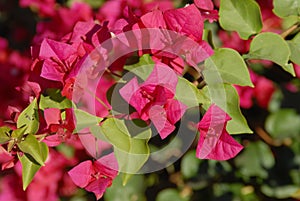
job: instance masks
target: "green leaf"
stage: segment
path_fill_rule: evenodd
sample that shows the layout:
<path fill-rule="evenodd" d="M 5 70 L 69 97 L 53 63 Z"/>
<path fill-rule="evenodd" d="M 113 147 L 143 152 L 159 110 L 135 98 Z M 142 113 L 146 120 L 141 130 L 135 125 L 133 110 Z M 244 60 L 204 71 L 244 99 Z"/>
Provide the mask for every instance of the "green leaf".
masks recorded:
<path fill-rule="evenodd" d="M 8 127 L 4 126 L 5 127 L 0 127 L 0 144 L 2 144 L 7 143 L 10 139 L 9 132 L 12 130 Z"/>
<path fill-rule="evenodd" d="M 103 138 L 114 146 L 114 150 L 119 166 L 119 171 L 132 174 L 137 173 L 149 158 L 150 152 L 148 145 L 148 141 L 151 136 L 151 129 L 149 128 L 143 131 L 139 134 L 133 137 L 131 137 L 126 126 L 124 121 L 115 118 L 111 118 L 104 121 L 104 123 L 100 126 L 98 132 L 94 127 L 91 131 L 95 137 L 102 139 Z"/>
<path fill-rule="evenodd" d="M 26 189 L 31 182 L 34 177 L 34 176 L 41 167 L 41 165 L 37 163 L 35 159 L 33 159 L 31 155 L 25 153 L 21 157 L 18 153 L 18 157 L 21 163 L 22 167 L 22 174 L 23 190 L 27 190 Z M 46 144 L 44 143 L 40 143 L 38 149 L 41 150 L 42 154 L 41 156 L 43 162 L 46 161 L 46 160 L 48 156 L 48 148 Z"/>
<path fill-rule="evenodd" d="M 292 15 L 296 16 L 300 16 L 300 0 L 273 0 L 273 5 L 274 7 L 273 12 L 278 16 L 282 18 L 285 17 L 292 16 Z"/>
<path fill-rule="evenodd" d="M 70 108 L 72 107 L 72 103 L 69 99 L 65 98 L 61 99 L 63 100 L 55 100 L 50 97 L 52 96 L 46 96 L 41 95 L 39 105 L 41 110 L 43 110 L 49 108 L 54 108 L 63 109 Z"/>
<path fill-rule="evenodd" d="M 196 155 L 196 151 L 194 150 L 190 150 L 192 151 L 187 152 L 182 159 L 181 164 L 181 172 L 184 178 L 188 179 L 193 177 L 197 175 L 198 174 L 199 166 L 202 161 L 195 157 Z"/>
<path fill-rule="evenodd" d="M 21 163 L 22 167 L 22 176 L 23 190 L 27 190 L 26 189 L 31 182 L 33 180 L 34 176 L 41 167 L 42 166 L 33 162 L 32 161 L 25 153 L 23 156 L 20 156 L 18 153 L 18 157 Z"/>
<path fill-rule="evenodd" d="M 298 33 L 292 40 L 288 41 L 287 41 L 290 48 L 291 53 L 290 60 L 295 63 L 299 65 L 300 65 L 300 56 L 299 58 L 300 52 L 300 33 Z"/>
<path fill-rule="evenodd" d="M 209 85 L 209 84 L 201 90 L 201 91 L 209 97 L 210 97 L 212 103 L 214 103 L 224 110 L 232 119 L 227 124 L 227 130 L 230 134 L 249 133 L 253 133 L 251 129 L 250 129 L 244 116 L 242 115 L 239 104 L 239 98 L 238 94 L 236 90 L 232 85 L 226 84 L 221 84 Z M 208 105 L 203 105 L 204 109 L 208 109 Z"/>
<path fill-rule="evenodd" d="M 244 56 L 249 59 L 260 59 L 269 60 L 279 65 L 286 71 L 295 76 L 295 74 L 294 69 L 292 64 L 288 63 L 291 53 L 289 47 L 287 43 L 282 37 L 277 34 L 268 32 L 258 34 L 252 41 L 250 45 L 250 49 L 249 54 Z"/>
<path fill-rule="evenodd" d="M 22 139 L 24 135 L 27 128 L 24 126 L 22 127 L 12 131 L 11 138 L 14 139 L 14 142 L 20 142 Z"/>
<path fill-rule="evenodd" d="M 237 31 L 242 39 L 248 39 L 252 35 L 256 34 L 260 32 L 262 28 L 262 21 L 261 17 L 260 8 L 258 4 L 253 0 L 245 0 L 241 1 L 235 0 L 221 0 L 220 5 L 219 15 L 220 15 L 219 21 L 222 28 L 229 31 Z"/>
<path fill-rule="evenodd" d="M 108 201 L 145 201 L 145 190 L 146 188 L 144 179 L 143 175 L 136 175 L 132 176 L 131 180 L 124 186 L 122 183 L 122 174 L 119 174 L 113 181 L 112 186 L 107 189 L 104 195 L 104 199 Z"/>
<path fill-rule="evenodd" d="M 268 174 L 265 168 L 271 168 L 275 164 L 275 160 L 272 153 L 270 149 L 266 144 L 261 141 L 256 141 L 258 142 L 251 142 L 248 146 L 244 148 L 244 151 L 235 158 L 235 163 L 239 169 L 243 177 L 248 178 L 252 177 L 253 176 L 257 176 L 263 178 L 267 178 Z"/>
<path fill-rule="evenodd" d="M 222 82 L 225 83 L 234 84 L 242 86 L 249 86 L 253 87 L 253 86 L 248 69 L 243 59 L 238 52 L 232 49 L 226 48 L 222 48 L 215 50 L 214 55 L 213 55 L 205 61 L 205 67 L 203 71 L 204 80 L 210 79 L 209 82 L 210 84 L 221 79 L 215 79 L 215 76 L 221 76 Z"/>
<path fill-rule="evenodd" d="M 176 87 L 176 91 L 175 98 L 184 104 L 189 108 L 197 106 L 201 103 L 203 104 L 208 102 L 209 100 L 204 96 L 201 93 L 197 88 L 197 87 L 190 82 L 184 78 L 180 77 L 178 77 L 178 82 Z"/>
<path fill-rule="evenodd" d="M 266 195 L 269 197 L 280 199 L 286 199 L 291 197 L 295 193 L 299 190 L 299 186 L 293 185 L 277 186 L 277 187 L 265 185 L 262 185 L 261 187 L 261 191 Z"/>
<path fill-rule="evenodd" d="M 149 54 L 145 54 L 141 56 L 138 63 L 131 65 L 126 65 L 125 64 L 124 69 L 129 71 L 135 74 L 141 78 L 141 79 L 146 80 L 149 76 L 153 70 L 154 66 L 154 62 Z"/>
<path fill-rule="evenodd" d="M 158 195 L 157 196 L 156 201 L 187 201 L 189 200 L 188 197 L 182 197 L 178 191 L 179 190 L 173 189 L 167 189 L 160 191 Z"/>
<path fill-rule="evenodd" d="M 103 118 L 98 117 L 90 114 L 82 110 L 78 109 L 74 109 L 74 114 L 76 118 L 76 127 L 74 131 L 74 132 L 78 132 L 85 128 L 88 128 L 94 125 L 98 125 Z"/>
<path fill-rule="evenodd" d="M 38 108 L 37 102 L 36 97 L 25 110 L 24 109 L 18 118 L 17 123 L 17 127 L 20 128 L 24 126 L 26 127 L 25 133 L 28 134 L 33 134 L 37 133 L 39 127 L 39 123 Z"/>
<path fill-rule="evenodd" d="M 34 135 L 30 134 L 28 135 L 27 135 L 25 139 L 19 143 L 18 144 L 19 149 L 23 152 L 30 155 L 38 164 L 43 166 L 46 159 L 48 155 L 48 149 L 47 145 L 43 142 L 39 142 Z"/>
<path fill-rule="evenodd" d="M 268 132 L 273 138 L 278 139 L 282 139 L 290 137 L 295 137 L 299 135 L 300 131 L 300 117 L 296 112 L 295 110 L 291 109 L 281 109 L 270 115 L 268 117 L 266 120 L 265 127 Z"/>

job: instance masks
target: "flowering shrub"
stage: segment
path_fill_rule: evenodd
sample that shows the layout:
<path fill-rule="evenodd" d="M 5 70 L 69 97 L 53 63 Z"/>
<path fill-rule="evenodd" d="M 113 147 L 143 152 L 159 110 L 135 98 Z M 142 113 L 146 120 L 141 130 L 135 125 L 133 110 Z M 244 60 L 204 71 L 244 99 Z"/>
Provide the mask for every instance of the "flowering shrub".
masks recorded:
<path fill-rule="evenodd" d="M 298 1 L 263 0 L 231 0 L 159 1 L 127 0 L 89 1 L 22 0 L 18 1 L 6 1 L 0 4 L 0 83 L 1 102 L 0 109 L 0 162 L 2 169 L 0 176 L 0 201 L 9 199 L 14 201 L 33 200 L 55 201 L 60 200 L 118 200 L 121 196 L 126 200 L 195 200 L 203 199 L 210 200 L 284 200 L 300 199 L 299 142 L 300 125 L 299 108 L 294 97 L 299 97 L 299 58 L 300 46 Z M 23 11 L 29 23 L 24 25 L 18 10 Z M 156 176 L 159 170 L 169 177 L 169 181 Z M 282 179 L 278 174 L 279 170 L 284 172 Z M 155 187 L 160 181 L 162 186 Z M 287 162 L 288 166 L 280 166 Z"/>

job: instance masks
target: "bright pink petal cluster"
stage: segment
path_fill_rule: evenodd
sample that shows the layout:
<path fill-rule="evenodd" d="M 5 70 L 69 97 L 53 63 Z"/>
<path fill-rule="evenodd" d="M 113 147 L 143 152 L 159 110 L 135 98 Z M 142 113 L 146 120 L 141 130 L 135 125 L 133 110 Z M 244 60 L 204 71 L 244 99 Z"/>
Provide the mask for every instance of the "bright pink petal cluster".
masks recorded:
<path fill-rule="evenodd" d="M 236 156 L 244 147 L 237 142 L 236 142 L 232 136 L 226 131 L 227 122 L 232 119 L 224 111 L 214 104 L 209 107 L 204 116 L 198 124 L 198 129 L 200 133 L 200 137 L 198 143 L 196 151 L 196 156 L 201 159 L 226 160 L 230 159 Z"/>
<path fill-rule="evenodd" d="M 46 131 L 49 135 L 44 139 L 44 141 L 47 145 L 52 147 L 58 145 L 63 142 L 67 142 L 72 143 L 72 141 L 77 141 L 76 136 L 72 134 L 75 128 L 72 109 L 65 109 L 65 119 L 62 119 L 61 114 L 62 116 L 60 109 L 56 108 L 49 108 L 44 110 L 44 116 L 47 127 L 46 126 Z"/>
<path fill-rule="evenodd" d="M 154 68 L 152 72 L 145 82 L 139 85 L 137 78 L 135 77 L 130 81 L 122 88 L 120 90 L 121 95 L 129 104 L 135 108 L 138 114 L 139 118 L 145 121 L 151 120 L 154 125 L 158 131 L 162 139 L 166 138 L 171 132 L 175 130 L 174 124 L 182 117 L 187 107 L 179 101 L 174 98 L 176 91 L 176 87 L 178 79 L 176 74 L 167 66 L 161 63 L 157 63 Z"/>
<path fill-rule="evenodd" d="M 109 154 L 93 162 L 91 161 L 85 161 L 76 166 L 68 172 L 71 178 L 76 185 L 89 191 L 94 193 L 97 199 L 100 199 L 105 191 L 112 183 L 113 179 L 117 176 L 118 172 L 118 165 L 116 160 L 113 154 Z"/>

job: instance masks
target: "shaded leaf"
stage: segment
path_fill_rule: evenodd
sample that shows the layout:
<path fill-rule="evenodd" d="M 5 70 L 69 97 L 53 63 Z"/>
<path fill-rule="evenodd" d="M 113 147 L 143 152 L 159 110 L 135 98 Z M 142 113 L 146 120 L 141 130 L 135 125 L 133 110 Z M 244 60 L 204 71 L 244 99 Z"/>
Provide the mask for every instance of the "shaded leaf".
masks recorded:
<path fill-rule="evenodd" d="M 124 69 L 129 71 L 135 74 L 141 78 L 141 79 L 146 80 L 149 76 L 153 70 L 155 62 L 154 64 L 154 62 L 149 54 L 144 54 L 139 58 L 139 62 L 135 64 L 131 65 L 126 65 L 125 64 Z"/>
<path fill-rule="evenodd" d="M 249 144 L 240 155 L 235 158 L 235 161 L 238 168 L 239 166 L 240 172 L 245 179 L 249 178 L 253 176 L 257 176 L 263 178 L 267 178 L 268 174 L 265 168 L 271 168 L 275 163 L 275 161 L 272 153 L 269 147 L 264 143 L 260 141 L 256 142 L 254 142 Z"/>
<path fill-rule="evenodd" d="M 140 201 L 145 201 L 145 187 L 146 189 L 144 178 L 142 175 L 136 175 L 132 176 L 131 180 L 124 186 L 122 180 L 122 174 L 120 174 L 114 179 L 111 187 L 107 189 L 105 194 L 104 195 L 105 200 L 114 201 L 133 201 L 131 200 Z"/>
<path fill-rule="evenodd" d="M 173 201 L 187 201 L 189 200 L 188 197 L 185 197 L 185 198 L 181 196 L 179 192 L 175 189 L 167 189 L 160 191 L 158 195 L 157 196 L 156 201 L 164 201 L 168 200 Z"/>
<path fill-rule="evenodd" d="M 200 160 L 195 157 L 196 153 L 195 150 L 190 150 L 192 151 L 187 152 L 182 159 L 181 164 L 181 172 L 184 178 L 188 179 L 193 177 L 197 175 L 199 168 L 199 166 L 202 161 L 203 160 Z"/>
<path fill-rule="evenodd" d="M 300 117 L 296 112 L 295 110 L 291 109 L 281 109 L 272 114 L 268 116 L 266 120 L 265 127 L 269 134 L 273 137 L 277 139 L 283 139 L 289 137 L 297 137 L 300 132 Z"/>
<path fill-rule="evenodd" d="M 276 187 L 264 185 L 261 187 L 261 191 L 266 195 L 273 198 L 282 199 L 289 198 L 295 194 L 299 188 L 299 186 L 294 185 L 278 186 Z"/>

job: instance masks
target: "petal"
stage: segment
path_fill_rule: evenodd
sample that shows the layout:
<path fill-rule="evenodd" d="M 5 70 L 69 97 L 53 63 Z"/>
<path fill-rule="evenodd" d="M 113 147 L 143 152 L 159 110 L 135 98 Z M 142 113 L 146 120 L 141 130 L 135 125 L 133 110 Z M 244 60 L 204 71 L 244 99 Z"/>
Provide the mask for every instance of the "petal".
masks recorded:
<path fill-rule="evenodd" d="M 86 190 L 90 192 L 93 192 L 95 195 L 98 201 L 101 197 L 102 197 L 107 187 L 109 187 L 111 185 L 112 181 L 110 178 L 102 178 L 102 177 L 92 182 L 85 187 Z"/>
<path fill-rule="evenodd" d="M 92 178 L 91 173 L 92 175 L 92 161 L 85 161 L 76 166 L 68 172 L 69 175 L 73 181 L 76 185 L 82 188 L 86 187 L 88 185 Z"/>
<path fill-rule="evenodd" d="M 119 90 L 120 94 L 125 101 L 129 103 L 132 98 L 133 94 L 139 89 L 139 85 L 136 77 L 135 77 L 131 80 Z"/>
<path fill-rule="evenodd" d="M 163 14 L 161 10 L 154 10 L 154 11 L 147 13 L 140 18 L 141 21 L 146 28 L 166 28 L 166 23 L 163 17 Z"/>
<path fill-rule="evenodd" d="M 172 100 L 168 100 L 165 106 L 165 108 L 167 112 L 167 117 L 171 124 L 174 124 L 181 119 L 181 118 L 185 112 L 187 108 L 187 106 L 182 103 L 181 102 L 177 100 L 171 99 Z"/>
<path fill-rule="evenodd" d="M 210 128 L 214 128 L 217 126 L 223 125 L 223 127 L 225 127 L 228 120 L 229 121 L 231 119 L 229 115 L 216 105 L 214 104 L 212 104 L 206 112 L 204 116 L 201 120 L 199 124 L 199 129 L 202 130 L 207 130 Z"/>
<path fill-rule="evenodd" d="M 52 135 L 48 136 L 42 141 L 44 142 L 48 145 L 46 146 L 53 147 L 57 146 L 62 143 L 62 141 L 57 134 Z"/>
<path fill-rule="evenodd" d="M 196 156 L 201 159 L 205 159 L 222 160 L 228 160 L 236 156 L 243 148 L 242 144 L 241 146 L 237 141 L 235 141 L 233 137 L 227 133 L 225 129 L 223 129 L 223 131 L 217 143 L 214 148 L 211 149 L 209 153 L 202 154 L 206 151 L 201 147 L 201 143 L 198 144 L 196 152 Z"/>
<path fill-rule="evenodd" d="M 60 109 L 56 108 L 49 108 L 44 110 L 44 116 L 47 126 L 48 129 L 50 125 L 56 124 L 60 124 L 61 118 L 61 114 Z"/>
<path fill-rule="evenodd" d="M 202 34 L 204 26 L 203 20 L 201 16 L 201 14 L 197 7 L 193 4 L 192 5 L 182 8 L 169 10 L 164 13 L 164 17 L 167 25 L 171 30 L 181 33 L 184 33 L 191 37 L 197 41 L 201 41 L 202 39 Z"/>
<path fill-rule="evenodd" d="M 214 6 L 212 0 L 194 0 L 195 5 L 199 8 L 205 10 L 213 10 L 214 8 Z"/>
<path fill-rule="evenodd" d="M 141 90 L 136 77 L 135 77 L 131 80 L 123 87 L 119 91 L 121 95 L 129 104 L 135 108 L 139 115 L 142 115 L 143 112 L 142 111 L 145 107 L 150 101 L 150 100 L 142 96 Z M 143 120 L 147 120 L 148 118 L 149 117 L 145 116 L 144 115 Z"/>
<path fill-rule="evenodd" d="M 39 55 L 40 59 L 47 59 L 53 57 L 58 59 L 63 60 L 67 59 L 70 55 L 76 54 L 76 49 L 72 46 L 68 44 L 62 42 L 58 42 L 50 39 L 44 39 L 41 45 Z"/>
<path fill-rule="evenodd" d="M 153 70 L 147 79 L 143 84 L 142 86 L 151 85 L 151 84 L 163 86 L 164 87 L 174 94 L 176 93 L 176 88 L 178 80 L 176 73 L 168 66 L 162 63 L 156 63 Z"/>
<path fill-rule="evenodd" d="M 165 109 L 162 106 L 156 105 L 152 107 L 151 108 L 149 111 L 149 116 L 152 122 L 153 123 L 162 139 L 164 139 L 169 135 L 175 130 L 175 126 L 170 123 L 167 119 L 166 113 Z"/>
<path fill-rule="evenodd" d="M 116 158 L 114 154 L 115 153 L 111 153 L 111 154 L 106 155 L 102 157 L 96 161 L 94 167 L 95 165 L 96 170 L 100 172 L 102 176 L 103 175 L 104 175 L 113 179 L 114 178 L 117 176 L 118 172 L 118 163 Z"/>

